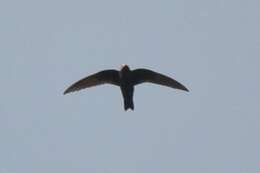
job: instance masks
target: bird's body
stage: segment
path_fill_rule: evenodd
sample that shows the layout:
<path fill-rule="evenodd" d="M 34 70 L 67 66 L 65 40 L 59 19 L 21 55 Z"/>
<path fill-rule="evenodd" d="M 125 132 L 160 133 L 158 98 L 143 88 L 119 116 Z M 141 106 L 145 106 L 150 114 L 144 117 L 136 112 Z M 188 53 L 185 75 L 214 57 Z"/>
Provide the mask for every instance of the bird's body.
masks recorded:
<path fill-rule="evenodd" d="M 124 100 L 124 109 L 126 110 L 130 108 L 130 109 L 134 110 L 133 98 L 134 90 L 134 80 L 131 72 L 128 66 L 123 66 L 119 73 L 120 82 L 120 86 L 121 92 L 123 96 Z"/>
<path fill-rule="evenodd" d="M 144 82 L 149 82 L 158 84 L 181 90 L 188 91 L 188 89 L 183 85 L 175 80 L 171 78 L 156 72 L 146 69 L 142 69 L 130 70 L 128 66 L 127 65 L 123 65 L 120 71 L 114 70 L 104 70 L 84 78 L 70 86 L 64 93 L 65 94 L 86 88 L 106 83 L 115 85 L 120 87 L 122 95 L 123 95 L 124 103 L 124 109 L 126 110 L 130 109 L 134 110 L 133 96 L 134 94 L 134 86 L 138 84 L 140 84 Z"/>

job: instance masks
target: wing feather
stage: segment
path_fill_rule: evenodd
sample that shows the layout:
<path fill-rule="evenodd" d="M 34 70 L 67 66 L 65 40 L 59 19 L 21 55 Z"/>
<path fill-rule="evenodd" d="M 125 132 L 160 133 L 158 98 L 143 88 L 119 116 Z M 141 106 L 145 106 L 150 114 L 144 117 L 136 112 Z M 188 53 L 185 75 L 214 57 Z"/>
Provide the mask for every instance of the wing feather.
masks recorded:
<path fill-rule="evenodd" d="M 116 70 L 104 70 L 86 77 L 80 80 L 73 84 L 64 91 L 64 95 L 65 94 L 76 91 L 94 86 L 100 85 L 103 84 L 111 84 L 119 86 L 119 72 Z"/>
<path fill-rule="evenodd" d="M 149 82 L 166 86 L 173 88 L 182 90 L 187 91 L 189 91 L 186 87 L 177 81 L 165 75 L 155 72 L 151 70 L 145 69 L 135 69 L 137 70 L 133 70 L 133 76 L 135 83 L 135 85 L 145 82 Z"/>

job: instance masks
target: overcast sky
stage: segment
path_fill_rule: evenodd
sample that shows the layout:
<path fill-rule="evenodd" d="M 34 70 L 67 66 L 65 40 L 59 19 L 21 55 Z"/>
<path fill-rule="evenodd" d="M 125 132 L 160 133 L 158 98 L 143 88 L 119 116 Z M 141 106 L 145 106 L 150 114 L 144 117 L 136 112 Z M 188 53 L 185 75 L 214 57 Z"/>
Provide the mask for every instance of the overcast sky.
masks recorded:
<path fill-rule="evenodd" d="M 80 173 L 84 172 L 95 173 L 244 173 L 260 173 L 260 167 L 260 91 L 260 69 L 260 22 L 259 0 L 174 0 L 170 1 L 164 0 L 157 1 L 151 0 L 84 0 L 65 1 L 59 0 L 46 0 L 42 1 L 32 0 L 1 0 L 0 5 L 0 84 L 0 173 Z M 70 84 L 88 75 L 104 69 L 119 69 L 121 64 L 127 64 L 132 68 L 148 68 L 169 75 L 182 83 L 190 89 L 189 93 L 152 84 L 146 84 L 135 87 L 135 110 L 124 112 L 120 88 L 108 85 L 104 85 L 63 96 L 63 92 Z"/>

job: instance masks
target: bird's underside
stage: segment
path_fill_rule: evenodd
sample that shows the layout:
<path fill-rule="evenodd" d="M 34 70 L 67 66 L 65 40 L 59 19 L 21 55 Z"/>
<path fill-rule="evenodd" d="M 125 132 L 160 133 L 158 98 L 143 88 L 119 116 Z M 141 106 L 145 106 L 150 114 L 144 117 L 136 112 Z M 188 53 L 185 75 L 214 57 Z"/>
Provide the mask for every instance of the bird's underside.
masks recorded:
<path fill-rule="evenodd" d="M 64 94 L 95 86 L 103 84 L 110 84 L 115 85 L 120 87 L 124 100 L 124 106 L 125 110 L 129 109 L 129 108 L 133 110 L 134 108 L 133 99 L 134 89 L 133 91 L 134 86 L 145 82 L 153 83 L 169 87 L 186 91 L 189 91 L 186 87 L 177 81 L 167 76 L 153 71 L 148 69 L 136 69 L 131 71 L 128 66 L 124 65 L 120 71 L 115 70 L 111 69 L 102 71 L 99 72 L 86 77 L 80 80 L 73 84 L 64 91 Z"/>

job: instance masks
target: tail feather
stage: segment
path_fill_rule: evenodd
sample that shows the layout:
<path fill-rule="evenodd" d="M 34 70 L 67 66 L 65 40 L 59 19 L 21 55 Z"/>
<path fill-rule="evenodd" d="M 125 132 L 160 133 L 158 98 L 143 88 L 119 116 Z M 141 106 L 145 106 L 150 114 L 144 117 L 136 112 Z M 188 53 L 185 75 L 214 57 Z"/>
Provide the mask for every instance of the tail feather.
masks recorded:
<path fill-rule="evenodd" d="M 134 110 L 134 104 L 132 100 L 131 101 L 127 102 L 129 101 L 125 101 L 124 106 L 125 111 L 128 111 L 126 110 L 130 109 Z"/>
<path fill-rule="evenodd" d="M 124 102 L 124 108 L 126 112 L 129 108 L 130 109 L 134 110 L 133 96 L 134 88 L 132 87 L 121 87 L 121 91 L 123 96 Z"/>

